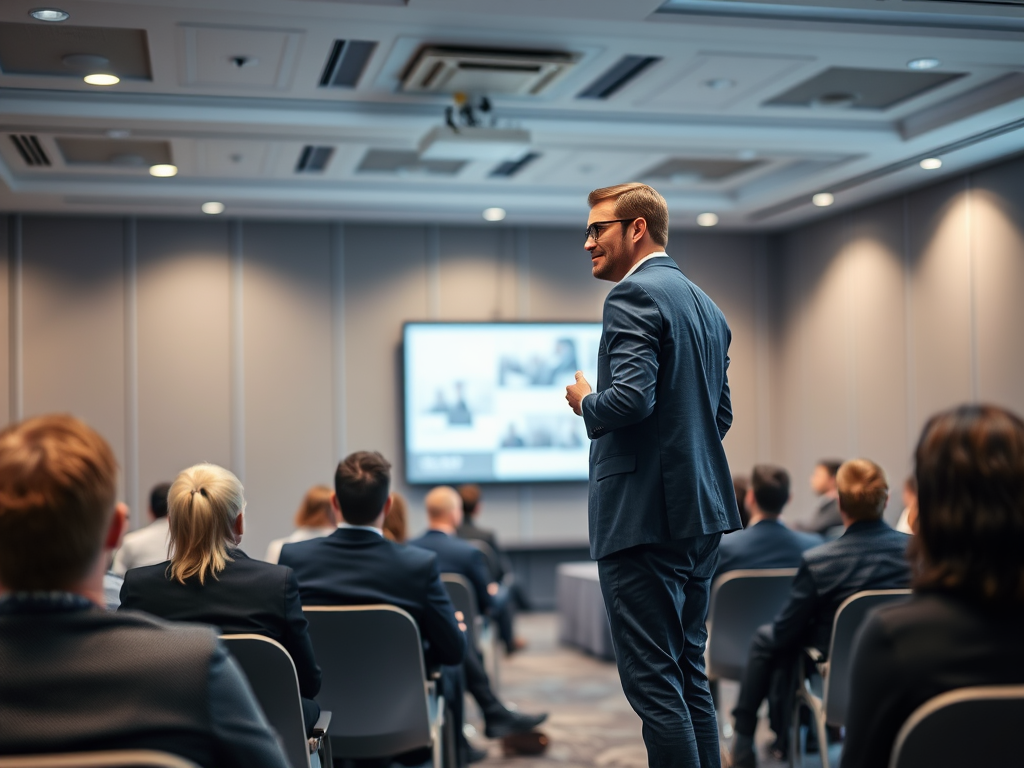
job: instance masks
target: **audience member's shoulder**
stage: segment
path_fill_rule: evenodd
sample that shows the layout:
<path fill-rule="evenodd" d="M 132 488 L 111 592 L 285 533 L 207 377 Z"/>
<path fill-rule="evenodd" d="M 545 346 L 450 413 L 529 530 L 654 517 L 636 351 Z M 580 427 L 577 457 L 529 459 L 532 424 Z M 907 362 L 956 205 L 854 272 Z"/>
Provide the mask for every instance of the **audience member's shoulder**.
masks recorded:
<path fill-rule="evenodd" d="M 182 642 L 192 646 L 208 647 L 211 654 L 218 643 L 218 632 L 216 628 L 207 624 L 166 620 L 138 610 L 122 608 L 115 612 L 92 612 L 91 615 L 98 628 L 128 635 L 143 637 L 164 638 L 177 642 Z"/>
<path fill-rule="evenodd" d="M 135 583 L 145 583 L 166 580 L 169 561 L 164 562 L 152 565 L 142 566 L 128 569 L 123 576 L 124 580 Z"/>

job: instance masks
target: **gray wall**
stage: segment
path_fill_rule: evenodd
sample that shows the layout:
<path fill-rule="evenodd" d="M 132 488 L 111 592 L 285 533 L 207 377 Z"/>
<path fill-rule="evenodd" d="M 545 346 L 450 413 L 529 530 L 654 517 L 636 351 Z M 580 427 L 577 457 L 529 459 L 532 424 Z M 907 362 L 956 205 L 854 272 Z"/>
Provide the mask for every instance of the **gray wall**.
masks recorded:
<path fill-rule="evenodd" d="M 815 504 L 805 481 L 817 458 L 865 456 L 877 460 L 888 471 L 892 488 L 888 518 L 899 515 L 901 482 L 911 470 L 912 451 L 925 420 L 935 411 L 968 401 L 989 401 L 1024 413 L 1024 159 L 1017 159 L 801 228 L 773 241 L 774 364 L 772 378 L 772 413 L 780 427 L 773 432 L 771 456 L 794 472 L 795 492 L 790 517 L 804 517 Z"/>
<path fill-rule="evenodd" d="M 337 459 L 361 447 L 379 449 L 401 469 L 399 342 L 404 320 L 599 320 L 608 285 L 591 278 L 580 231 L 500 227 L 430 227 L 248 221 L 21 217 L 3 218 L 6 269 L 0 269 L 0 296 L 8 296 L 8 311 L 0 313 L 0 418 L 4 420 L 53 411 L 69 411 L 87 420 L 109 439 L 123 468 L 121 492 L 132 508 L 135 525 L 144 522 L 146 492 L 153 484 L 200 460 L 231 467 L 246 484 L 248 529 L 244 547 L 261 556 L 269 539 L 289 533 L 295 507 L 310 484 L 330 482 Z M 732 372 L 737 426 L 726 440 L 730 459 L 747 468 L 769 445 L 766 403 L 770 332 L 760 276 L 767 272 L 764 237 L 674 233 L 669 251 L 727 312 L 734 332 Z M 486 519 L 507 541 L 584 542 L 587 536 L 585 483 L 489 487 L 486 491 Z M 397 488 L 409 496 L 413 529 L 422 528 L 422 489 L 407 489 L 399 478 Z"/>

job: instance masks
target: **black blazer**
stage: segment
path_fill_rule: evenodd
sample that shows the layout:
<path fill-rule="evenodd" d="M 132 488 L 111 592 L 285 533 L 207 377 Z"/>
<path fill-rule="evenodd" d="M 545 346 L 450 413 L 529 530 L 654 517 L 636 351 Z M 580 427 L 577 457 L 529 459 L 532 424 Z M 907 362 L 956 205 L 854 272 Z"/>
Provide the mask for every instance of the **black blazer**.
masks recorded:
<path fill-rule="evenodd" d="M 961 687 L 1003 684 L 1024 684 L 1024 614 L 1018 605 L 990 612 L 967 600 L 937 593 L 918 593 L 907 602 L 880 608 L 869 616 L 859 635 L 854 651 L 846 738 L 841 763 L 843 768 L 871 768 L 887 766 L 898 730 L 916 708 L 934 696 Z"/>
<path fill-rule="evenodd" d="M 719 548 L 719 562 L 714 576 L 733 570 L 749 569 L 797 568 L 800 564 L 803 552 L 824 543 L 819 536 L 790 530 L 778 520 L 765 519 L 741 531 L 732 532 L 723 536 Z"/>
<path fill-rule="evenodd" d="M 827 654 L 835 614 L 843 600 L 859 591 L 908 588 L 910 580 L 910 570 L 905 551 L 910 537 L 891 528 L 882 520 L 853 522 L 840 538 L 804 552 L 788 601 L 774 622 L 773 635 L 776 648 L 797 649 L 810 644 Z"/>
<path fill-rule="evenodd" d="M 409 546 L 414 546 L 433 551 L 437 556 L 438 569 L 443 573 L 454 573 L 464 576 L 470 583 L 477 597 L 477 604 L 481 612 L 486 614 L 492 607 L 494 601 L 486 589 L 491 580 L 485 559 L 481 551 L 467 542 L 438 530 L 429 530 L 421 536 L 408 542 Z"/>
<path fill-rule="evenodd" d="M 441 581 L 436 556 L 433 552 L 390 542 L 374 531 L 342 527 L 326 537 L 283 545 L 279 562 L 292 568 L 297 576 L 302 605 L 345 605 L 390 604 L 407 611 L 418 624 L 424 645 L 425 662 L 429 665 L 456 665 L 462 662 L 466 646 L 465 638 L 456 621 L 454 608 Z"/>
<path fill-rule="evenodd" d="M 721 311 L 695 284 L 688 280 L 670 258 L 656 256 L 612 288 L 605 300 L 595 393 L 583 398 L 581 409 L 591 441 L 588 507 L 592 558 L 597 559 L 639 544 L 660 543 L 742 528 L 722 440 L 733 420 L 727 373 L 731 332 Z"/>
<path fill-rule="evenodd" d="M 216 625 L 222 634 L 259 634 L 280 642 L 292 657 L 298 677 L 301 695 L 311 699 L 320 691 L 321 671 L 315 660 L 306 618 L 302 613 L 297 580 L 290 568 L 251 559 L 242 550 L 232 549 L 228 552 L 232 560 L 216 577 L 208 577 L 202 585 L 194 578 L 183 584 L 167 576 L 169 562 L 128 570 L 121 591 L 121 608 L 140 610 L 168 620 L 198 622 Z"/>

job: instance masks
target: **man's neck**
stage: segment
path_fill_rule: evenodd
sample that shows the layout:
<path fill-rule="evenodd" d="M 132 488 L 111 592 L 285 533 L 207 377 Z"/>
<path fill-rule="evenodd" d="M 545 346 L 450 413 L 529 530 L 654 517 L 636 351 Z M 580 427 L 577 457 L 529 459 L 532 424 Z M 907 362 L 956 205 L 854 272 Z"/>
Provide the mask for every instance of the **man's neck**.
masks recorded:
<path fill-rule="evenodd" d="M 748 524 L 748 527 L 752 527 L 758 523 L 766 520 L 771 521 L 778 521 L 779 515 L 774 515 L 766 513 L 759 509 L 755 508 L 750 511 L 750 516 Z"/>
<path fill-rule="evenodd" d="M 430 521 L 428 524 L 428 529 L 434 531 L 439 531 L 451 536 L 456 534 L 456 528 L 450 524 L 442 522 Z"/>

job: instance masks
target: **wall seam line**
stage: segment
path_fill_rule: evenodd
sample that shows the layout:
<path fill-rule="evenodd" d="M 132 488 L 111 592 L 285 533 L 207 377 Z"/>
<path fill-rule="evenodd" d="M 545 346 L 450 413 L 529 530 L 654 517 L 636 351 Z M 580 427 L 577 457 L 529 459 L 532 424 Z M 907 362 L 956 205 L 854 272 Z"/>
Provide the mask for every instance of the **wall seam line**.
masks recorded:
<path fill-rule="evenodd" d="M 230 225 L 229 235 L 230 251 L 230 336 L 229 341 L 231 353 L 230 379 L 231 393 L 231 456 L 234 472 L 243 485 L 245 481 L 245 449 L 244 322 L 244 263 L 243 222 L 235 219 Z"/>
<path fill-rule="evenodd" d="M 141 518 L 142 508 L 140 493 L 139 457 L 138 316 L 137 312 L 138 300 L 137 222 L 135 216 L 124 219 L 123 235 L 124 263 L 124 280 L 125 384 L 125 455 L 124 462 L 125 494 L 129 503 L 133 527 L 139 527 L 142 522 Z"/>
<path fill-rule="evenodd" d="M 10 220 L 9 249 L 10 269 L 9 276 L 10 368 L 10 398 L 11 422 L 17 422 L 24 418 L 23 363 L 23 247 L 22 215 L 16 214 Z"/>
<path fill-rule="evenodd" d="M 333 392 L 334 422 L 334 455 L 333 460 L 338 461 L 345 455 L 347 426 L 346 413 L 346 363 L 345 325 L 344 224 L 336 221 L 331 228 L 331 271 L 332 287 L 333 339 L 332 349 L 334 361 L 332 373 L 334 378 Z"/>
<path fill-rule="evenodd" d="M 913 273 L 911 261 L 909 196 L 902 195 L 902 238 L 904 282 L 904 321 L 906 376 L 905 394 L 906 400 L 906 446 L 909 453 L 915 444 L 916 418 L 916 365 L 914 335 L 913 296 Z"/>
<path fill-rule="evenodd" d="M 977 320 L 976 255 L 974 246 L 973 229 L 973 191 L 972 174 L 968 173 L 965 177 L 965 224 L 967 244 L 968 266 L 969 316 L 971 378 L 971 402 L 977 402 L 980 395 Z"/>

